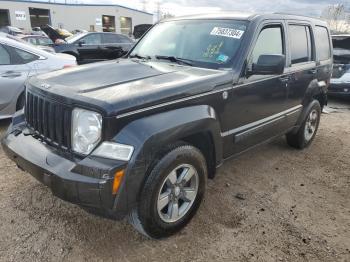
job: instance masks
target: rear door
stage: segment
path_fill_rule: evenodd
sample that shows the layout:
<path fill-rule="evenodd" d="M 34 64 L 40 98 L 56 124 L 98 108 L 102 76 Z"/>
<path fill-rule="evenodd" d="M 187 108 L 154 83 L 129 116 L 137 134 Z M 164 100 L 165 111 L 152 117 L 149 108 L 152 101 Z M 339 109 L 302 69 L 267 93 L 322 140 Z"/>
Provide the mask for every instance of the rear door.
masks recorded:
<path fill-rule="evenodd" d="M 288 107 L 294 107 L 302 105 L 306 90 L 313 80 L 317 80 L 317 67 L 315 51 L 314 37 L 312 29 L 312 25 L 306 22 L 298 21 L 288 21 L 288 35 L 289 49 L 287 62 L 288 66 L 287 71 L 290 77 L 288 84 Z"/>
<path fill-rule="evenodd" d="M 4 44 L 0 44 L 0 107 L 1 115 L 9 115 L 13 114 L 16 108 L 16 104 L 18 96 L 23 92 L 24 88 L 24 83 L 26 80 L 30 71 L 30 68 L 27 64 L 34 61 L 39 58 L 35 55 L 27 52 Z"/>
<path fill-rule="evenodd" d="M 100 46 L 102 45 L 102 34 L 98 33 L 91 33 L 93 34 L 89 34 L 78 40 L 76 44 L 79 55 L 79 58 L 80 62 L 84 63 L 88 63 L 93 62 L 104 60 L 103 53 L 101 50 Z"/>
<path fill-rule="evenodd" d="M 103 36 L 102 41 L 101 50 L 105 59 L 115 59 L 120 57 L 126 54 L 130 49 L 132 45 L 132 41 L 130 40 L 126 37 L 125 36 L 111 33 L 104 33 Z"/>

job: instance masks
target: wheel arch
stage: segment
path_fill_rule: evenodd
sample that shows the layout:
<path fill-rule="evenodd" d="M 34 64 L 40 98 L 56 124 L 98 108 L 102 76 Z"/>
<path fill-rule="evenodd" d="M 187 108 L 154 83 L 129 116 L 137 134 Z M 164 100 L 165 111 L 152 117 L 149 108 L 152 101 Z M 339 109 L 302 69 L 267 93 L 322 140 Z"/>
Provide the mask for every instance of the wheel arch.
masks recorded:
<path fill-rule="evenodd" d="M 316 79 L 312 80 L 306 90 L 304 98 L 302 103 L 304 107 L 309 105 L 313 100 L 318 100 L 322 108 L 326 105 L 328 101 L 327 96 L 327 85 L 326 81 L 319 81 Z"/>
<path fill-rule="evenodd" d="M 132 122 L 120 131 L 114 140 L 119 143 L 123 143 L 135 146 L 134 154 L 127 167 L 126 183 L 129 209 L 131 210 L 137 203 L 139 193 L 146 178 L 159 158 L 169 151 L 172 145 L 174 146 L 186 143 L 192 145 L 200 150 L 203 154 L 207 161 L 209 177 L 214 177 L 216 167 L 222 160 L 222 142 L 219 121 L 216 113 L 214 109 L 207 105 L 197 105 L 173 110 L 141 118 Z"/>

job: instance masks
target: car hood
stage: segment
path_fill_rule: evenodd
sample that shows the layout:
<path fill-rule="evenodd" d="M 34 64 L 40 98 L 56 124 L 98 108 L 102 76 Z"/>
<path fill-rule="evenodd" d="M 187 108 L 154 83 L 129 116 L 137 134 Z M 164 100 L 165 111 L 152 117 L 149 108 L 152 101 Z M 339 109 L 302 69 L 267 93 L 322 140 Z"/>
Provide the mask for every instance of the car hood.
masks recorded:
<path fill-rule="evenodd" d="M 67 103 L 79 103 L 83 106 L 88 107 L 96 107 L 102 111 L 107 115 L 115 115 L 128 112 L 134 110 L 191 96 L 210 91 L 217 87 L 232 84 L 232 72 L 230 71 L 205 69 L 161 62 L 141 62 L 136 60 L 122 59 L 117 60 L 91 64 L 53 72 L 35 77 L 30 79 L 29 84 L 29 88 L 34 88 L 38 91 L 48 96 L 55 96 Z"/>
<path fill-rule="evenodd" d="M 58 33 L 54 28 L 49 25 L 44 25 L 46 26 L 42 26 L 41 29 L 51 40 L 55 43 L 55 42 L 57 39 L 61 39 L 64 40 L 65 38 Z"/>

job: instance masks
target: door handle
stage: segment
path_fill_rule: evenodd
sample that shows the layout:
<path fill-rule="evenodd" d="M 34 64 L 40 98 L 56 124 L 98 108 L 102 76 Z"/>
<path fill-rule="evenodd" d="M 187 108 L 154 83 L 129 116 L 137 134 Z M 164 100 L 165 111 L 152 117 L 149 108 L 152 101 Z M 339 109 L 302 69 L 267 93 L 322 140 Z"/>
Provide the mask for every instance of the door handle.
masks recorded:
<path fill-rule="evenodd" d="M 311 74 L 316 74 L 317 73 L 317 69 L 312 69 L 308 71 L 310 75 Z"/>
<path fill-rule="evenodd" d="M 290 81 L 290 76 L 283 76 L 279 78 L 280 81 L 284 83 L 286 83 Z"/>
<path fill-rule="evenodd" d="M 21 76 L 21 72 L 12 71 L 8 71 L 6 72 L 2 74 L 1 73 L 1 77 L 8 78 L 14 78 L 19 77 Z"/>

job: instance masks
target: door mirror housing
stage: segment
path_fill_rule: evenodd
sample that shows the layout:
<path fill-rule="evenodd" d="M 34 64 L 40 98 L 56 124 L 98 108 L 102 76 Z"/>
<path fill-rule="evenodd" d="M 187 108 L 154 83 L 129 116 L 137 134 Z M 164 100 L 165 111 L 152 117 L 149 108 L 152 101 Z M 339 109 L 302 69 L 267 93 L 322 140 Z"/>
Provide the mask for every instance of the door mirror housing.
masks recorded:
<path fill-rule="evenodd" d="M 256 75 L 275 75 L 282 74 L 284 71 L 286 59 L 285 55 L 277 54 L 269 54 L 267 55 L 260 55 L 258 59 L 257 63 L 253 63 L 252 67 L 252 71 L 251 74 Z"/>
<path fill-rule="evenodd" d="M 78 44 L 81 48 L 84 44 L 85 46 L 85 40 L 80 40 L 78 43 Z"/>

